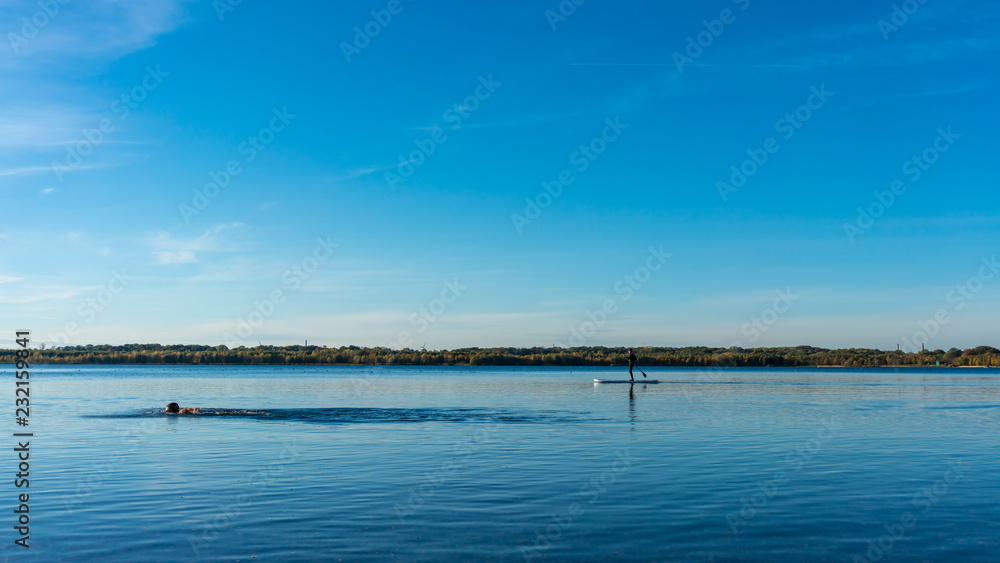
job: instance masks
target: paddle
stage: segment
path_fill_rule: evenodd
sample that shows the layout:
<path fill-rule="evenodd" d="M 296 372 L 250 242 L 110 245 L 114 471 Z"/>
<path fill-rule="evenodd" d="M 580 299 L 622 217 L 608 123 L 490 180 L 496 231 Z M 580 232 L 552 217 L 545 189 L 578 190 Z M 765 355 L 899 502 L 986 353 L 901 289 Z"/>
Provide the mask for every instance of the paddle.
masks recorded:
<path fill-rule="evenodd" d="M 641 370 L 642 369 L 637 367 L 639 366 L 634 366 L 643 376 L 645 378 L 647 377 L 646 373 Z"/>

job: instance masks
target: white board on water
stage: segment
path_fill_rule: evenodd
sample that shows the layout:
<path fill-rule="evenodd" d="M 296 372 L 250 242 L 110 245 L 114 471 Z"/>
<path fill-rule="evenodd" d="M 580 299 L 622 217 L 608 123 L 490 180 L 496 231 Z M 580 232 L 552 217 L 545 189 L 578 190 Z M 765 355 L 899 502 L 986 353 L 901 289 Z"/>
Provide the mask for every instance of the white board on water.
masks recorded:
<path fill-rule="evenodd" d="M 609 384 L 614 383 L 618 383 L 631 384 L 635 383 L 648 384 L 657 384 L 660 382 L 658 380 L 654 380 L 644 379 L 640 380 L 638 379 L 633 381 L 631 380 L 612 380 L 594 379 L 595 383 Z"/>

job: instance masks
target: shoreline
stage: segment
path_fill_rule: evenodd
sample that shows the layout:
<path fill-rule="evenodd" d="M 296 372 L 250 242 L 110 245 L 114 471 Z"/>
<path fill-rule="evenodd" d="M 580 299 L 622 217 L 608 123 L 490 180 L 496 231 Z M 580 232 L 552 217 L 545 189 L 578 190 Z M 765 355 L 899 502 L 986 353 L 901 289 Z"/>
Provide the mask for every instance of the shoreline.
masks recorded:
<path fill-rule="evenodd" d="M 167 367 L 185 366 L 196 367 L 247 367 L 251 366 L 270 367 L 352 367 L 361 369 L 370 368 L 405 367 L 445 368 L 518 369 L 553 368 L 574 369 L 623 369 L 627 371 L 627 366 L 617 365 L 564 365 L 552 364 L 530 365 L 438 364 L 413 364 L 403 363 L 381 364 L 316 363 L 168 363 L 103 362 L 36 362 L 32 365 L 53 367 L 60 366 L 134 366 Z M 706 366 L 670 365 L 648 365 L 640 366 L 649 371 L 660 369 L 695 371 L 718 370 L 779 370 L 828 369 L 867 370 L 882 369 L 886 370 L 913 369 L 981 369 L 987 370 L 1000 369 L 1000 366 L 966 366 L 915 364 L 861 366 L 824 365 L 772 366 Z"/>
<path fill-rule="evenodd" d="M 461 348 L 452 350 L 396 349 L 381 347 L 365 348 L 353 345 L 330 348 L 323 346 L 275 346 L 237 347 L 193 345 L 126 344 L 121 346 L 105 345 L 70 346 L 31 350 L 27 359 L 31 364 L 100 365 L 271 365 L 441 366 L 612 367 L 627 365 L 623 348 L 599 346 L 567 348 L 553 347 L 530 347 Z M 850 368 L 873 367 L 899 368 L 914 367 L 960 367 L 973 368 L 1000 367 L 1000 350 L 991 346 L 980 346 L 973 348 L 909 352 L 856 348 L 834 350 L 803 345 L 792 347 L 755 348 L 689 347 L 635 347 L 639 365 L 650 368 L 664 367 L 709 370 L 722 367 L 743 368 Z M 18 359 L 14 350 L 0 350 L 0 362 L 12 363 Z"/>

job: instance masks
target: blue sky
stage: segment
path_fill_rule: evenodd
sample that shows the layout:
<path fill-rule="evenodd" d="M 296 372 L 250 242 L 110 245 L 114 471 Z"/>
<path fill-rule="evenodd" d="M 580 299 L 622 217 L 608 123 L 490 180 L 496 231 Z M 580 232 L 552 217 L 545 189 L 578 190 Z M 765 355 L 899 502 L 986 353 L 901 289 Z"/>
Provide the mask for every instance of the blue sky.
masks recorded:
<path fill-rule="evenodd" d="M 284 4 L 161 1 L 58 3 L 45 3 L 1 2 L 0 83 L 0 322 L 2 347 L 23 327 L 48 345 L 128 342 L 365 345 L 422 347 L 562 345 L 799 345 L 893 348 L 907 342 L 938 348 L 996 345 L 1000 281 L 991 258 L 1000 253 L 997 92 L 1000 9 L 994 3 L 969 1 L 887 2 L 812 3 L 751 0 L 703 2 L 518 2 L 463 6 L 419 0 Z"/>

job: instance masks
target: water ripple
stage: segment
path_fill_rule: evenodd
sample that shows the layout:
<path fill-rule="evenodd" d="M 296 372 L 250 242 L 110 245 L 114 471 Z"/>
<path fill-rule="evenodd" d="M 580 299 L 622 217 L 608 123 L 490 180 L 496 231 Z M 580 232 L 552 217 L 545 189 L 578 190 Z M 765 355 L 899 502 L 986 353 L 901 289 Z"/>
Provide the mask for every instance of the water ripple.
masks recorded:
<path fill-rule="evenodd" d="M 85 418 L 122 419 L 179 417 L 200 419 L 222 417 L 229 419 L 239 419 L 269 421 L 293 421 L 328 424 L 414 422 L 498 423 L 526 423 L 565 422 L 585 420 L 575 413 L 541 412 L 522 413 L 496 409 L 459 408 L 340 408 L 253 409 L 203 408 L 200 414 L 169 414 L 160 409 L 155 410 L 147 409 L 124 413 L 93 415 L 86 415 Z"/>

